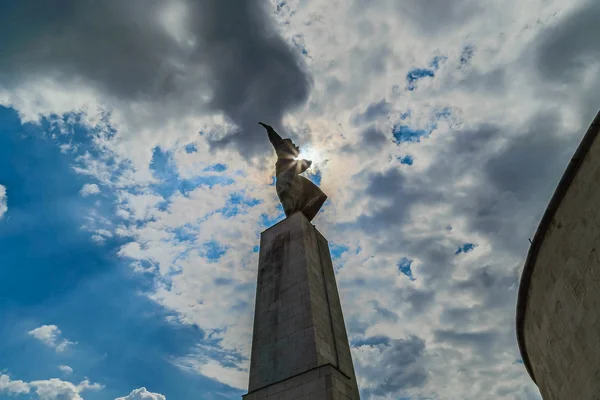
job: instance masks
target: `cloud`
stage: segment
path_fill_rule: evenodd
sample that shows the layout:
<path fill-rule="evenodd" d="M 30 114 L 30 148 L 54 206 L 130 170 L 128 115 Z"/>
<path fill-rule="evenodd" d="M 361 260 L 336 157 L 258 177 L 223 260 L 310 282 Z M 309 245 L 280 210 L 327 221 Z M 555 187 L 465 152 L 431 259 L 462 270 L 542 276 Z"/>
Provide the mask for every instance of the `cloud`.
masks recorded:
<path fill-rule="evenodd" d="M 98 390 L 102 389 L 102 385 L 95 383 L 91 383 L 87 380 L 85 380 L 76 385 L 70 382 L 65 381 L 55 378 L 47 380 L 33 381 L 28 384 L 33 388 L 34 388 L 40 400 L 84 400 L 80 395 L 80 393 L 86 390 Z"/>
<path fill-rule="evenodd" d="M 369 105 L 364 112 L 360 113 L 353 117 L 352 123 L 355 125 L 358 125 L 366 123 L 370 123 L 380 118 L 386 118 L 392 110 L 392 105 L 384 99 L 380 101 Z"/>
<path fill-rule="evenodd" d="M 462 0 L 450 3 L 443 0 L 434 0 L 427 5 L 415 0 L 407 0 L 399 2 L 395 2 L 397 12 L 403 14 L 422 34 L 429 35 L 434 34 L 438 35 L 449 29 L 455 29 L 466 23 L 471 18 L 475 17 L 480 8 L 479 4 L 471 0 Z"/>
<path fill-rule="evenodd" d="M 535 116 L 528 121 L 524 133 L 512 138 L 506 147 L 488 160 L 486 166 L 486 173 L 489 180 L 498 191 L 512 193 L 522 199 L 542 190 L 549 180 L 561 175 L 558 163 L 548 163 L 547 161 L 550 156 L 565 163 L 571 155 L 571 149 L 566 146 L 568 140 L 558 133 L 560 124 L 555 112 L 548 110 Z M 519 179 L 514 179 L 516 175 L 521 175 Z M 527 174 L 520 174 L 526 170 Z"/>
<path fill-rule="evenodd" d="M 366 344 L 356 347 L 354 353 L 357 372 L 362 384 L 361 389 L 366 397 L 375 396 L 384 396 L 390 393 L 396 393 L 400 391 L 423 386 L 427 380 L 429 374 L 420 361 L 425 353 L 425 344 L 423 340 L 417 337 L 410 337 L 405 339 L 389 340 L 380 344 Z M 365 366 L 375 363 L 381 367 L 378 371 Z"/>
<path fill-rule="evenodd" d="M 68 375 L 72 374 L 73 373 L 73 369 L 70 366 L 66 365 L 59 365 L 58 368 L 60 371 Z"/>
<path fill-rule="evenodd" d="M 26 394 L 30 392 L 30 388 L 28 384 L 20 380 L 11 380 L 9 376 L 5 374 L 0 374 L 0 393 L 6 393 L 10 395 Z"/>
<path fill-rule="evenodd" d="M 535 54 L 537 67 L 543 78 L 558 81 L 565 81 L 572 82 L 578 80 L 590 65 L 597 64 L 600 56 L 600 50 L 596 44 L 600 34 L 600 28 L 595 22 L 600 15 L 600 5 L 594 1 L 585 1 L 581 6 L 566 14 L 558 23 L 547 27 L 538 37 L 537 50 Z"/>
<path fill-rule="evenodd" d="M 248 371 L 240 369 L 236 367 L 230 367 L 224 366 L 217 361 L 213 360 L 199 359 L 195 359 L 194 356 L 187 356 L 186 358 L 178 360 L 175 365 L 186 371 L 197 373 L 237 389 L 243 390 L 247 388 L 247 383 Z"/>
<path fill-rule="evenodd" d="M 443 0 L 433 0 L 426 5 L 417 0 L 404 0 L 400 1 L 384 0 L 371 1 L 365 0 L 355 0 L 354 7 L 357 11 L 367 7 L 374 7 L 395 13 L 418 33 L 427 37 L 439 35 L 449 30 L 459 28 L 477 14 L 477 12 L 480 8 L 479 4 L 471 0 L 462 0 L 449 3 Z"/>
<path fill-rule="evenodd" d="M 33 381 L 28 383 L 20 380 L 11 380 L 8 375 L 2 374 L 0 377 L 0 394 L 4 392 L 10 395 L 28 394 L 33 389 L 40 400 L 84 400 L 79 394 L 86 390 L 98 390 L 102 389 L 102 385 L 85 380 L 76 385 L 70 382 L 55 378 L 44 380 Z"/>
<path fill-rule="evenodd" d="M 7 204 L 6 188 L 2 185 L 0 185 L 0 219 L 6 213 L 8 209 Z"/>
<path fill-rule="evenodd" d="M 597 112 L 600 104 L 600 94 L 596 88 L 600 86 L 599 69 L 600 71 L 599 50 L 595 44 L 600 36 L 600 30 L 594 22 L 600 15 L 600 7 L 596 1 L 585 0 L 576 2 L 562 12 L 558 12 L 553 21 L 542 29 L 536 37 L 531 53 L 523 57 L 524 61 L 532 63 L 531 78 L 539 82 L 540 93 L 553 99 L 560 105 L 565 101 L 570 101 L 574 103 L 572 107 L 577 122 L 581 124 L 579 128 L 579 133 L 585 131 Z M 569 87 L 566 99 L 560 88 L 562 87 Z M 542 85 L 542 81 L 550 84 Z"/>
<path fill-rule="evenodd" d="M 150 392 L 144 387 L 137 389 L 133 390 L 128 396 L 116 398 L 115 400 L 166 400 L 165 396 L 161 394 Z"/>
<path fill-rule="evenodd" d="M 434 191 L 424 190 L 418 183 L 414 182 L 396 167 L 392 167 L 382 172 L 371 172 L 365 179 L 367 183 L 364 192 L 371 201 L 371 206 L 367 212 L 361 212 L 355 221 L 355 225 L 351 224 L 347 227 L 358 226 L 366 232 L 374 232 L 386 230 L 393 226 L 398 227 L 404 222 L 409 214 L 410 208 L 417 201 L 424 203 L 433 202 L 438 195 Z"/>
<path fill-rule="evenodd" d="M 199 3 L 191 1 L 136 1 L 125 3 L 115 0 L 94 4 L 70 0 L 62 3 L 60 13 L 51 7 L 33 8 L 34 2 L 22 2 L 16 7 L 5 7 L 0 16 L 0 34 L 20 42 L 21 46 L 11 46 L 0 62 L 1 77 L 14 89 L 32 79 L 42 77 L 64 84 L 86 85 L 112 101 L 114 106 L 120 103 L 138 104 L 138 116 L 158 123 L 168 117 L 220 112 L 234 127 L 215 138 L 213 145 L 219 147 L 231 144 L 237 147 L 243 156 L 264 153 L 268 147 L 263 129 L 256 123 L 260 119 L 278 127 L 284 114 L 303 104 L 309 96 L 310 79 L 299 57 L 279 35 L 269 16 L 264 2 L 252 0 L 234 6 L 215 0 Z M 17 25 L 9 22 L 16 20 L 27 21 Z M 60 35 L 55 34 L 56 29 L 62 30 Z M 71 24 L 76 20 L 84 25 Z"/>
<path fill-rule="evenodd" d="M 76 343 L 70 341 L 66 339 L 61 339 L 60 337 L 62 333 L 59 328 L 55 325 L 43 325 L 28 332 L 28 334 L 39 340 L 48 346 L 54 348 L 57 352 L 61 352 L 65 351 L 68 347 Z"/>
<path fill-rule="evenodd" d="M 80 194 L 84 197 L 90 196 L 93 195 L 100 193 L 100 189 L 98 185 L 96 184 L 85 184 L 82 188 L 80 192 Z"/>

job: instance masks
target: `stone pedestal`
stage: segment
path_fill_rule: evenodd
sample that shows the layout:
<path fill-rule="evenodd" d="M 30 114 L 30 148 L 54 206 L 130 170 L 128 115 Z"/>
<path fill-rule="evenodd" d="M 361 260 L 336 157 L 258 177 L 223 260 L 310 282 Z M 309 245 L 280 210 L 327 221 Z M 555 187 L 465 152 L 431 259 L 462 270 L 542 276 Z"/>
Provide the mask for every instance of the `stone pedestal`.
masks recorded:
<path fill-rule="evenodd" d="M 359 400 L 359 394 L 327 240 L 316 229 L 300 211 L 263 232 L 261 236 L 258 278 L 250 370 L 249 393 L 243 396 L 243 400 L 276 399 L 330 399 Z"/>

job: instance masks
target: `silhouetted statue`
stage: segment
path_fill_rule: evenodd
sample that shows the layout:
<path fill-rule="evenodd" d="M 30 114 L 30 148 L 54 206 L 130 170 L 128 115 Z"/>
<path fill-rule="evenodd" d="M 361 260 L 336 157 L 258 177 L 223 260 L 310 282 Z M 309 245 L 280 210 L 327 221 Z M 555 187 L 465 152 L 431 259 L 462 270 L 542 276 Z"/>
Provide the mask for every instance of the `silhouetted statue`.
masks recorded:
<path fill-rule="evenodd" d="M 275 149 L 278 159 L 276 163 L 276 191 L 284 209 L 286 217 L 294 213 L 299 211 L 303 213 L 309 221 L 314 218 L 325 201 L 327 197 L 319 188 L 309 180 L 299 175 L 308 169 L 311 165 L 313 161 L 296 159 L 300 153 L 299 148 L 289 138 L 283 139 L 276 133 L 272 127 L 263 123 L 259 122 L 259 124 L 266 128 L 269 139 Z"/>

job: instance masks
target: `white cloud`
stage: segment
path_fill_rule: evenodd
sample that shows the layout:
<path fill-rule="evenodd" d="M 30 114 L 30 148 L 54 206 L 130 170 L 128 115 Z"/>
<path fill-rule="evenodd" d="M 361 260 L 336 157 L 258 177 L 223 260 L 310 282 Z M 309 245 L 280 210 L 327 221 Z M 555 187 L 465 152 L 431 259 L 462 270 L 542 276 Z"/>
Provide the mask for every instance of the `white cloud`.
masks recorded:
<path fill-rule="evenodd" d="M 116 398 L 115 400 L 166 400 L 165 396 L 161 394 L 150 392 L 144 387 L 137 389 L 133 390 L 128 396 Z"/>
<path fill-rule="evenodd" d="M 0 374 L 0 394 L 5 393 L 12 395 L 27 394 L 33 389 L 40 400 L 84 400 L 79 394 L 86 390 L 98 390 L 102 389 L 102 385 L 85 380 L 76 385 L 70 382 L 55 378 L 44 380 L 33 381 L 28 383 L 20 380 L 11 380 L 9 376 L 4 374 Z"/>
<path fill-rule="evenodd" d="M 242 389 L 247 389 L 248 379 L 248 372 L 247 368 L 235 367 L 236 361 L 234 356 L 236 352 L 229 352 L 218 349 L 216 346 L 207 346 L 199 345 L 194 353 L 173 360 L 173 364 L 185 371 L 197 373 L 235 388 Z M 207 356 L 212 352 L 212 357 Z M 229 364 L 227 367 L 223 363 Z"/>
<path fill-rule="evenodd" d="M 91 238 L 91 240 L 98 244 L 104 244 L 106 239 L 103 236 L 99 235 L 92 235 Z"/>
<path fill-rule="evenodd" d="M 47 380 L 34 381 L 30 382 L 30 386 L 34 388 L 40 400 L 84 400 L 80 395 L 80 393 L 86 390 L 98 390 L 102 389 L 102 385 L 95 383 L 90 383 L 87 379 L 76 385 L 70 382 L 61 380 L 56 378 L 51 379 Z"/>
<path fill-rule="evenodd" d="M 62 334 L 59 328 L 55 325 L 43 325 L 28 332 L 28 334 L 39 340 L 48 346 L 54 348 L 57 352 L 61 352 L 65 351 L 68 347 L 77 343 L 72 342 L 67 339 L 61 339 L 60 337 Z"/>
<path fill-rule="evenodd" d="M 98 185 L 96 184 L 85 184 L 80 191 L 80 194 L 84 197 L 95 195 L 99 193 L 100 193 L 100 189 Z"/>
<path fill-rule="evenodd" d="M 6 393 L 10 395 L 26 394 L 30 392 L 30 388 L 28 384 L 20 380 L 11 380 L 9 376 L 4 374 L 0 374 L 0 393 Z"/>
<path fill-rule="evenodd" d="M 59 365 L 58 368 L 59 370 L 68 375 L 72 374 L 73 373 L 73 369 L 70 366 L 66 365 Z"/>
<path fill-rule="evenodd" d="M 0 218 L 4 217 L 2 216 L 8 211 L 7 202 L 6 187 L 2 185 L 0 185 Z"/>

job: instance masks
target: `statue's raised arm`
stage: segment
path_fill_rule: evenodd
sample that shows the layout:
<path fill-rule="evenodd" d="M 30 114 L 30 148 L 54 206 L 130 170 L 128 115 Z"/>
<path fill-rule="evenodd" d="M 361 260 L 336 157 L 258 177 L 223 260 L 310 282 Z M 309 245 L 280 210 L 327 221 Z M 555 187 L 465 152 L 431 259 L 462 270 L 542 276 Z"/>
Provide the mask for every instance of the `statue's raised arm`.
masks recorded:
<path fill-rule="evenodd" d="M 309 221 L 314 218 L 325 201 L 327 197 L 319 188 L 309 180 L 299 175 L 311 167 L 312 162 L 308 160 L 297 159 L 300 153 L 300 149 L 289 138 L 283 139 L 272 127 L 261 122 L 259 122 L 267 131 L 269 140 L 275 149 L 278 157 L 276 164 L 276 190 L 287 217 L 294 213 L 300 211 L 307 217 Z"/>
<path fill-rule="evenodd" d="M 273 147 L 277 149 L 278 146 L 280 146 L 283 140 L 280 135 L 278 135 L 272 127 L 261 122 L 258 123 L 263 126 L 267 131 L 269 139 Z"/>

